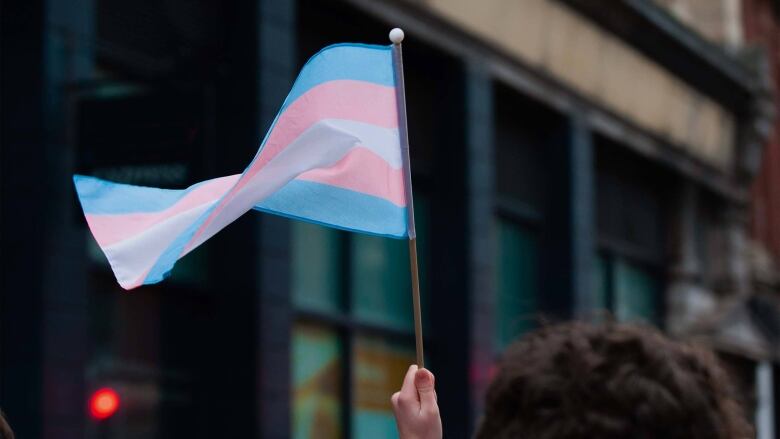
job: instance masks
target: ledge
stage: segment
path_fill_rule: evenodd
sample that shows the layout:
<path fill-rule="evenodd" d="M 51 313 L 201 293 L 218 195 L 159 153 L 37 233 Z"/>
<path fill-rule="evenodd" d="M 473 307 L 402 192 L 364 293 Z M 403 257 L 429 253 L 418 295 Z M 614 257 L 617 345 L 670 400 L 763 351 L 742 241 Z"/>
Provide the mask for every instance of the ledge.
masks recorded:
<path fill-rule="evenodd" d="M 738 116 L 746 116 L 750 111 L 751 102 L 758 91 L 758 83 L 746 66 L 719 47 L 705 39 L 672 16 L 660 7 L 647 0 L 614 0 L 607 9 L 602 0 L 559 0 L 598 24 L 603 28 L 616 35 L 697 89 L 734 111 Z"/>

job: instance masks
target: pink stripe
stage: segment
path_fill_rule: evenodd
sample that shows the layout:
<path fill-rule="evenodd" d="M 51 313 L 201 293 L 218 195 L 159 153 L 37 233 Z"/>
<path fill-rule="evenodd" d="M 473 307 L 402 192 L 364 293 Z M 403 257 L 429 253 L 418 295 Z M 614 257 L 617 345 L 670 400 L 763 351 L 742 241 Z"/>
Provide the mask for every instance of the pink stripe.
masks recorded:
<path fill-rule="evenodd" d="M 404 178 L 402 169 L 394 169 L 385 161 L 369 149 L 362 147 L 356 147 L 344 156 L 340 161 L 330 168 L 316 169 L 303 173 L 296 179 L 326 184 L 386 199 L 396 205 L 401 207 L 406 206 L 404 188 Z"/>
<path fill-rule="evenodd" d="M 342 119 L 356 121 L 388 128 L 398 128 L 398 123 L 396 109 L 395 88 L 362 81 L 346 80 L 336 80 L 321 84 L 309 90 L 287 107 L 277 121 L 260 155 L 251 167 L 259 166 L 260 168 L 275 157 L 278 153 L 310 127 L 323 119 Z"/>
<path fill-rule="evenodd" d="M 346 80 L 334 80 L 319 85 L 309 90 L 289 105 L 279 117 L 263 147 L 239 181 L 212 212 L 193 236 L 189 243 L 196 241 L 213 220 L 232 199 L 269 161 L 310 127 L 319 121 L 325 119 L 343 119 L 372 124 L 388 128 L 397 128 L 398 124 L 395 93 L 395 88 L 362 81 Z M 189 249 L 189 244 L 185 248 L 185 252 Z"/>
<path fill-rule="evenodd" d="M 156 224 L 202 204 L 216 201 L 230 189 L 241 176 L 237 174 L 232 176 L 222 177 L 206 182 L 188 193 L 172 206 L 162 211 L 145 213 L 115 214 L 85 214 L 89 227 L 100 247 L 104 247 L 114 244 L 142 233 Z"/>

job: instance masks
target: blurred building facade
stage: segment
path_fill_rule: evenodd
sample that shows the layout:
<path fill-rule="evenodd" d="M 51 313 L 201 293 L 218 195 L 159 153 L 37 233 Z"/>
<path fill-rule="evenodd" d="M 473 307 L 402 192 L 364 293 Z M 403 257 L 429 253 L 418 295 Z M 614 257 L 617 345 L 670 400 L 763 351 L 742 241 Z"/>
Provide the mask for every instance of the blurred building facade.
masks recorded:
<path fill-rule="evenodd" d="M 460 0 L 257 0 L 252 2 L 79 0 L 58 3 L 37 0 L 2 4 L 2 86 L 0 244 L 0 403 L 21 438 L 394 437 L 389 399 L 414 355 L 406 243 L 345 233 L 265 215 L 246 215 L 179 263 L 170 280 L 127 293 L 119 288 L 82 220 L 70 179 L 74 171 L 135 184 L 177 187 L 244 169 L 303 63 L 321 47 L 342 40 L 385 44 L 390 27 L 403 26 L 410 137 L 422 274 L 427 364 L 436 372 L 446 437 L 469 437 L 479 419 L 482 397 L 504 346 L 539 323 L 535 317 L 603 319 L 605 310 L 619 320 L 651 322 L 675 337 L 708 343 L 728 363 L 763 438 L 775 437 L 777 415 L 780 260 L 780 146 L 775 116 L 779 63 L 777 2 L 770 0 L 616 0 L 607 8 L 598 0 L 531 0 L 476 2 Z M 119 412 L 104 422 L 91 418 L 86 406 L 92 391 L 113 387 L 121 397 Z"/>
<path fill-rule="evenodd" d="M 779 126 L 777 116 L 780 79 L 780 2 L 767 0 L 725 0 L 713 2 L 704 2 L 696 0 L 661 0 L 671 13 L 704 37 L 751 68 L 762 97 L 755 102 L 753 111 L 764 116 L 755 119 L 744 131 L 754 135 L 746 141 L 762 143 L 764 147 L 745 157 L 748 170 L 745 181 L 750 190 L 747 214 L 748 232 L 746 246 L 741 253 L 744 263 L 745 274 L 743 294 L 720 298 L 718 308 L 710 317 L 704 319 L 709 342 L 726 352 L 735 353 L 756 363 L 747 368 L 744 382 L 750 382 L 749 369 L 755 370 L 752 382 L 753 393 L 746 396 L 755 410 L 758 438 L 773 437 L 778 434 L 776 421 L 771 420 L 771 413 L 777 414 L 776 401 L 771 393 L 777 394 L 778 385 L 772 374 L 772 367 L 777 372 L 777 357 L 780 341 L 777 336 L 778 322 L 776 312 L 780 288 L 780 277 L 778 229 L 780 222 L 780 155 L 778 143 Z"/>

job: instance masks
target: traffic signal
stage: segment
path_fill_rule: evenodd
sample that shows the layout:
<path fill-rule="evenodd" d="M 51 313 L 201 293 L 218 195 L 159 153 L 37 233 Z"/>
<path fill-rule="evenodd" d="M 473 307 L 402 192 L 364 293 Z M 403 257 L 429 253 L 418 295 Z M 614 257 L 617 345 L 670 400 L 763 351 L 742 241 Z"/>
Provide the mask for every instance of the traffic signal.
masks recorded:
<path fill-rule="evenodd" d="M 89 410 L 90 414 L 94 419 L 99 420 L 107 419 L 114 415 L 119 408 L 120 404 L 120 398 L 116 391 L 108 387 L 104 387 L 95 391 L 89 399 Z"/>

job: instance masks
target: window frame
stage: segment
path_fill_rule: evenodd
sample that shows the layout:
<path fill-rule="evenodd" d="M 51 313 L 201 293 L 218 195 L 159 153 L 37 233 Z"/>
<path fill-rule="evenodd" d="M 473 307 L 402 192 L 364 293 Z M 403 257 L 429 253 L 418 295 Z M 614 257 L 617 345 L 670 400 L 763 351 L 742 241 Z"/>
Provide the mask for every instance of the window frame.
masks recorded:
<path fill-rule="evenodd" d="M 538 243 L 542 237 L 544 215 L 541 209 L 531 204 L 508 195 L 496 194 L 493 209 L 493 220 L 496 227 L 498 221 L 505 221 L 515 226 L 523 229 L 534 236 Z M 493 356 L 495 361 L 500 361 L 505 347 L 499 345 L 497 326 L 493 324 L 491 337 L 493 341 Z M 496 282 L 499 274 L 498 248 L 500 244 L 496 241 L 496 248 L 493 253 L 494 262 L 494 282 Z M 537 264 L 536 269 L 537 279 L 541 278 L 541 255 L 537 250 Z M 495 283 L 494 297 L 496 301 L 494 307 L 495 314 L 498 303 L 499 291 Z M 497 315 L 493 314 L 494 321 L 498 320 Z"/>
<path fill-rule="evenodd" d="M 598 134 L 594 140 L 595 165 L 594 174 L 595 180 L 594 207 L 596 242 L 594 261 L 600 257 L 605 261 L 606 310 L 611 318 L 617 321 L 616 310 L 615 268 L 618 260 L 644 272 L 656 282 L 658 289 L 653 299 L 655 314 L 652 320 L 646 322 L 663 330 L 665 326 L 665 310 L 666 304 L 665 289 L 668 282 L 666 270 L 667 237 L 670 206 L 669 196 L 674 178 L 667 170 L 623 148 L 618 142 Z M 626 218 L 614 214 L 620 209 L 625 209 L 624 201 L 628 197 L 639 197 L 656 209 L 652 211 L 658 221 L 650 224 L 651 228 L 642 231 L 636 236 L 628 234 L 622 225 Z M 593 274 L 595 277 L 597 264 L 593 263 Z M 631 241 L 638 236 L 643 239 Z"/>
<path fill-rule="evenodd" d="M 599 236 L 596 258 L 601 257 L 605 263 L 605 309 L 609 314 L 610 318 L 617 320 L 615 276 L 616 262 L 621 261 L 643 271 L 657 283 L 658 290 L 653 299 L 655 314 L 651 320 L 647 322 L 661 329 L 665 328 L 664 310 L 666 303 L 664 289 L 666 282 L 663 263 L 653 252 L 644 250 L 632 244 L 626 243 L 616 239 Z M 596 270 L 597 264 L 593 264 Z"/>
<path fill-rule="evenodd" d="M 345 439 L 354 438 L 353 425 L 355 406 L 354 388 L 353 384 L 356 356 L 356 342 L 358 337 L 365 336 L 381 339 L 390 343 L 405 344 L 414 349 L 415 343 L 414 328 L 405 329 L 382 323 L 374 323 L 356 315 L 352 298 L 357 293 L 351 281 L 352 253 L 351 248 L 352 240 L 356 238 L 354 233 L 334 229 L 340 243 L 339 265 L 342 295 L 339 304 L 339 309 L 335 311 L 327 311 L 301 307 L 291 299 L 292 321 L 292 332 L 298 323 L 318 326 L 334 332 L 341 342 L 341 349 L 339 353 L 342 363 L 340 392 L 342 408 L 341 413 L 342 432 Z M 428 196 L 431 182 L 422 175 L 413 174 L 415 193 L 425 195 L 426 201 L 430 203 Z M 430 346 L 434 341 L 424 330 L 423 335 L 423 343 Z M 293 422 L 294 399 L 291 398 L 290 422 Z M 428 255 L 421 251 L 418 255 L 419 264 Z M 421 289 L 430 290 L 426 285 L 421 285 Z M 291 425 L 291 435 L 295 426 Z M 411 296 L 411 283 L 408 292 Z M 427 229 L 422 233 L 431 233 Z M 290 363 L 294 361 L 291 354 Z M 291 271 L 290 276 L 296 276 Z"/>

